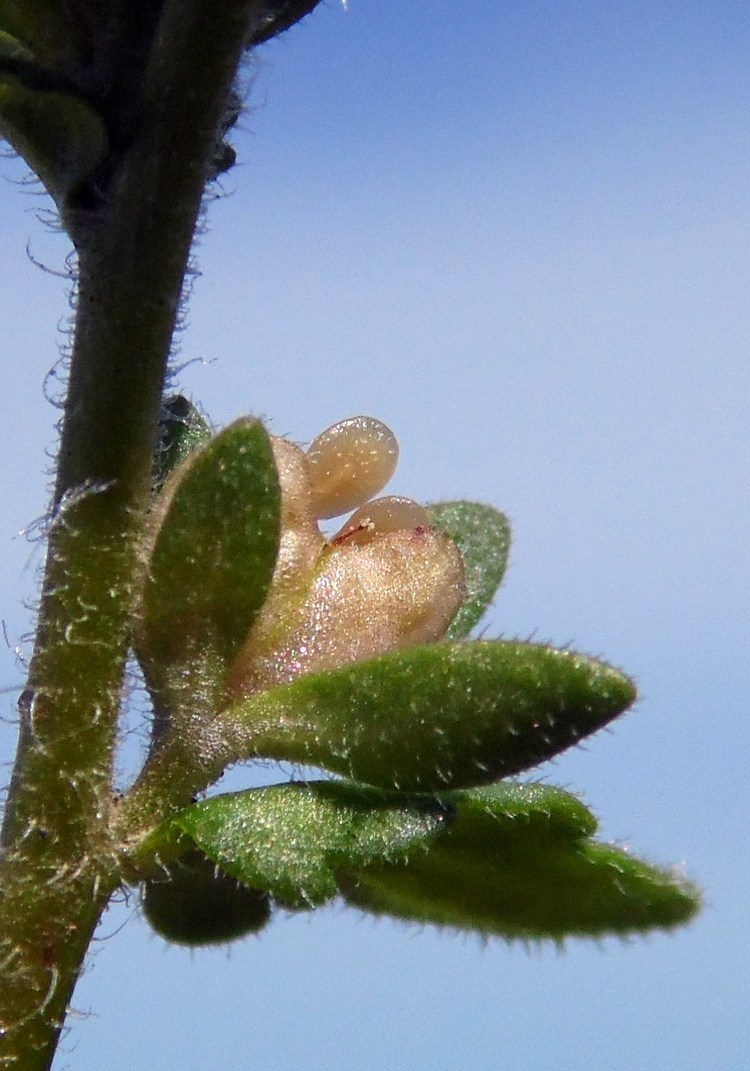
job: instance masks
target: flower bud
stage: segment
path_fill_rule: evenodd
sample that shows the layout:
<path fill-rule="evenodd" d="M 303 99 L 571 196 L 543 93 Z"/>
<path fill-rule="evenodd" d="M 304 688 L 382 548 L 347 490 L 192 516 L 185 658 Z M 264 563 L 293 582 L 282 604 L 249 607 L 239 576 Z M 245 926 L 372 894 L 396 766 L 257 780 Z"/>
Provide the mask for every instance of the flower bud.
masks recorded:
<path fill-rule="evenodd" d="M 302 674 L 327 670 L 442 638 L 465 597 L 463 561 L 451 537 L 431 526 L 426 511 L 413 500 L 395 495 L 366 502 L 391 476 L 399 453 L 394 434 L 384 425 L 370 417 L 356 417 L 338 423 L 316 438 L 307 453 L 284 439 L 271 439 L 282 495 L 281 547 L 269 595 L 231 669 L 227 683 L 230 694 L 240 698 L 295 679 Z M 316 520 L 363 503 L 329 543 L 320 532 Z"/>
<path fill-rule="evenodd" d="M 307 453 L 313 498 L 313 507 L 317 518 L 328 518 L 338 516 L 360 505 L 382 490 L 394 473 L 398 459 L 398 443 L 394 434 L 387 426 L 374 418 L 359 416 L 340 421 L 322 433 L 311 443 Z"/>
<path fill-rule="evenodd" d="M 388 496 L 374 500 L 359 508 L 333 538 L 332 542 L 335 546 L 344 542 L 362 544 L 370 542 L 378 535 L 403 529 L 430 528 L 430 520 L 426 509 L 410 499 L 398 496 Z"/>
<path fill-rule="evenodd" d="M 248 695 L 294 679 L 304 673 L 324 671 L 410 646 L 433 642 L 442 638 L 464 598 L 463 568 L 460 554 L 450 538 L 434 528 L 403 529 L 379 535 L 364 545 L 353 542 L 326 547 L 304 603 L 296 608 L 273 608 L 269 614 L 262 611 L 234 668 L 230 688 L 236 695 Z M 281 617 L 290 624 L 280 636 Z"/>
<path fill-rule="evenodd" d="M 279 437 L 271 436 L 271 445 L 281 490 L 281 535 L 279 552 L 273 582 L 273 591 L 277 593 L 278 587 L 299 586 L 307 581 L 325 544 L 325 540 L 318 527 L 313 507 L 311 483 L 307 458 L 303 450 L 289 441 Z"/>

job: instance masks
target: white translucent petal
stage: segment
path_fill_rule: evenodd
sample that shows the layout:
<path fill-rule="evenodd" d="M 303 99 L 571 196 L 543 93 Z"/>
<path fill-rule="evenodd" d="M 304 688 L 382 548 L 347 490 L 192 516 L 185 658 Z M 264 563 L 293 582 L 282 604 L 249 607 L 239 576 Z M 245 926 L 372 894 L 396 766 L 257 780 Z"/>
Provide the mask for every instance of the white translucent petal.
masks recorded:
<path fill-rule="evenodd" d="M 338 516 L 366 502 L 382 489 L 394 473 L 398 459 L 398 443 L 394 434 L 386 425 L 372 417 L 358 416 L 341 421 L 326 430 L 311 443 L 307 452 L 308 468 L 312 492 L 313 511 L 318 518 L 328 518 Z"/>
<path fill-rule="evenodd" d="M 263 608 L 231 673 L 228 685 L 233 696 L 248 695 L 295 679 L 301 675 L 333 669 L 418 644 L 434 642 L 443 637 L 465 596 L 463 564 L 459 551 L 449 536 L 431 527 L 391 531 L 363 546 L 347 542 L 324 549 L 305 599 L 273 599 Z"/>
<path fill-rule="evenodd" d="M 360 507 L 333 538 L 333 544 L 349 542 L 361 545 L 369 542 L 378 535 L 405 529 L 414 529 L 431 525 L 426 510 L 414 500 L 400 496 L 386 496 L 371 501 Z"/>

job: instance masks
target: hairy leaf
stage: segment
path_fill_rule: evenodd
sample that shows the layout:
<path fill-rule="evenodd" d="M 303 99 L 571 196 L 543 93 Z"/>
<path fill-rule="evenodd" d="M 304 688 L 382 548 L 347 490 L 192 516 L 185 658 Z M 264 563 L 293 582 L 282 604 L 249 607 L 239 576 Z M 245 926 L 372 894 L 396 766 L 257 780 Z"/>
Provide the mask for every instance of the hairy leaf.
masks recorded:
<path fill-rule="evenodd" d="M 249 885 L 263 889 L 287 906 L 315 906 L 337 894 L 335 870 L 341 867 L 357 867 L 379 860 L 403 859 L 442 831 L 451 817 L 451 807 L 432 797 L 415 798 L 340 782 L 287 783 L 285 784 L 215 797 L 184 810 L 172 820 L 172 826 L 189 835 L 201 850 L 228 874 Z"/>
<path fill-rule="evenodd" d="M 490 604 L 505 574 L 511 542 L 510 524 L 504 514 L 485 504 L 463 501 L 429 504 L 427 510 L 431 523 L 451 536 L 461 551 L 465 570 L 466 596 L 463 604 L 447 632 L 447 639 L 461 639 L 467 636 L 483 615 Z"/>
<path fill-rule="evenodd" d="M 535 807 L 524 815 L 510 810 L 505 792 L 492 790 L 449 794 L 459 813 L 451 828 L 425 852 L 401 866 L 381 863 L 339 874 L 341 887 L 349 903 L 369 912 L 509 938 L 561 940 L 569 936 L 602 936 L 668 928 L 687 922 L 697 910 L 701 899 L 696 889 L 675 873 L 656 869 L 616 847 L 575 834 L 574 826 L 557 823 L 558 806 L 567 809 L 567 802 L 548 796 L 549 822 Z"/>
<path fill-rule="evenodd" d="M 201 853 L 194 850 L 168 866 L 159 877 L 144 883 L 141 898 L 143 912 L 153 929 L 168 942 L 191 946 L 225 943 L 258 932 L 271 918 L 271 906 L 267 893 L 247 886 L 226 875 Z"/>
<path fill-rule="evenodd" d="M 498 642 L 444 643 L 409 649 L 325 673 L 306 676 L 237 704 L 222 715 L 241 735 L 247 755 L 291 760 L 336 771 L 356 780 L 391 788 L 426 792 L 484 784 L 537 765 L 599 729 L 623 711 L 635 699 L 635 687 L 626 676 L 602 662 L 572 652 L 524 643 Z"/>
<path fill-rule="evenodd" d="M 445 793 L 440 797 L 455 808 L 461 819 L 461 830 L 453 843 L 464 842 L 472 843 L 484 837 L 502 823 L 508 832 L 519 827 L 533 829 L 536 835 L 563 840 L 580 839 L 596 832 L 597 820 L 590 810 L 575 796 L 559 788 L 536 782 L 504 781 L 476 788 Z"/>
<path fill-rule="evenodd" d="M 169 501 L 152 550 L 144 597 L 142 650 L 151 666 L 179 665 L 198 650 L 213 649 L 226 666 L 244 641 L 252 621 L 267 597 L 278 550 L 280 518 L 280 492 L 270 444 L 266 432 L 258 421 L 240 420 L 228 427 L 177 471 L 163 493 Z"/>

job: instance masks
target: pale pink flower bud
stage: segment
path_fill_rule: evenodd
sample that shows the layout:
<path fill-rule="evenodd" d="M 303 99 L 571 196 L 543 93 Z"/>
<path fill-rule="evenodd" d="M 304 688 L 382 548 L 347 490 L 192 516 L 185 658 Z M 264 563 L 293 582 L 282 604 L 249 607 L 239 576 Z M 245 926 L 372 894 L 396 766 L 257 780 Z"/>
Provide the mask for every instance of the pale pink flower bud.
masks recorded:
<path fill-rule="evenodd" d="M 271 437 L 282 493 L 282 531 L 280 552 L 268 598 L 255 621 L 229 675 L 228 688 L 235 696 L 246 696 L 292 680 L 305 673 L 325 671 L 419 644 L 441 640 L 465 596 L 463 564 L 459 550 L 448 535 L 430 526 L 425 510 L 411 499 L 393 496 L 366 502 L 391 476 L 399 448 L 391 430 L 371 418 L 357 417 L 333 426 L 315 440 L 307 454 L 286 440 Z M 345 509 L 364 502 L 329 543 L 320 532 L 316 518 L 335 515 Z"/>

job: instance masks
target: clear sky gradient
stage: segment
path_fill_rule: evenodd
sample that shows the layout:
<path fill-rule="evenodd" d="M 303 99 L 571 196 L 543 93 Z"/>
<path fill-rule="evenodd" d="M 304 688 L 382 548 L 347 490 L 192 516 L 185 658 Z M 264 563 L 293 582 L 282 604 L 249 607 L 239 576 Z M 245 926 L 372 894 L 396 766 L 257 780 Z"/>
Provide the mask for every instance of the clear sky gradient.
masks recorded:
<path fill-rule="evenodd" d="M 659 863 L 680 865 L 705 888 L 706 907 L 694 925 L 666 937 L 527 948 L 370 920 L 335 905 L 308 917 L 280 918 L 259 937 L 230 948 L 192 953 L 164 945 L 139 918 L 135 895 L 112 907 L 79 990 L 55 1071 L 235 1069 L 397 1071 L 739 1071 L 748 1065 L 750 973 L 748 910 L 748 619 L 750 339 L 750 13 L 746 3 L 583 0 L 350 0 L 348 12 L 332 0 L 284 38 L 263 47 L 246 73 L 249 106 L 235 140 L 239 157 L 195 250 L 199 271 L 180 344 L 176 381 L 221 425 L 244 412 L 264 415 L 273 431 L 304 442 L 341 417 L 368 412 L 394 427 L 403 459 L 390 490 L 427 501 L 464 497 L 492 502 L 510 515 L 516 537 L 507 580 L 486 622 L 487 634 L 538 638 L 606 657 L 636 676 L 642 700 L 624 720 L 537 774 L 582 795 L 601 818 L 602 834 Z M 0 163 L 0 315 L 3 343 L 0 608 L 9 645 L 0 652 L 4 754 L 11 755 L 15 689 L 23 676 L 14 651 L 30 628 L 41 549 L 16 534 L 44 512 L 56 412 L 44 399 L 43 382 L 66 338 L 66 282 L 35 267 L 24 251 L 56 271 L 65 268 L 66 241 L 37 220 L 49 206 L 17 160 Z M 128 754 L 143 744 L 137 715 Z M 225 779 L 227 787 L 249 783 L 246 770 Z M 46 392 L 60 396 L 59 370 Z"/>

